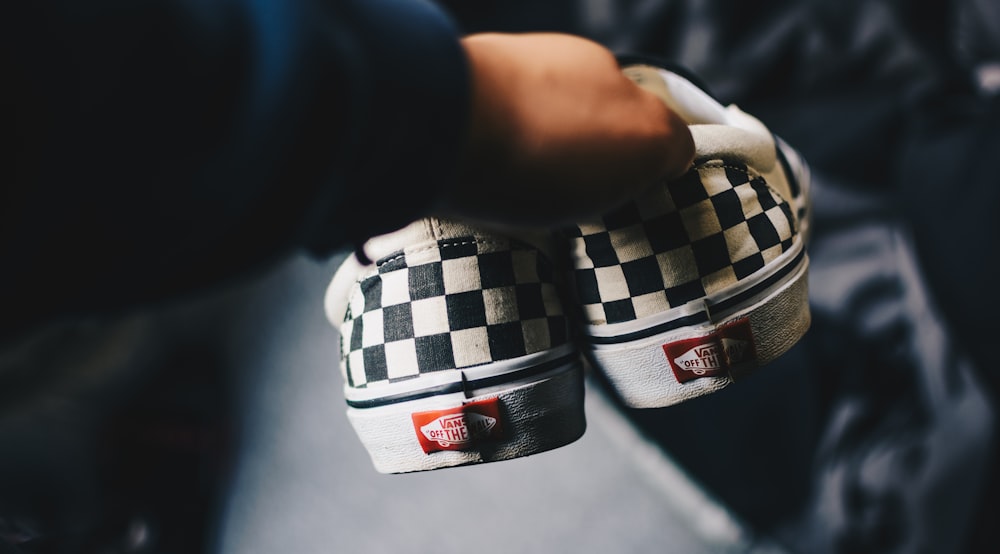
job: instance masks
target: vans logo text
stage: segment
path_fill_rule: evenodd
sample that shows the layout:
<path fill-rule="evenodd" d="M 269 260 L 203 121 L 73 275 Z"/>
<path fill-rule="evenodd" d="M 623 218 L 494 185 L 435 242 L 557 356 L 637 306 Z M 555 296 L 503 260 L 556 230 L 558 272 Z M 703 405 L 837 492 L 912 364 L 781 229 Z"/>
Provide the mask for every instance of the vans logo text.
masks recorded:
<path fill-rule="evenodd" d="M 464 445 L 477 438 L 488 435 L 490 430 L 495 426 L 497 419 L 473 412 L 466 414 L 458 414 L 443 416 L 420 428 L 421 432 L 427 439 L 438 443 L 441 447 L 446 448 L 452 445 Z"/>
<path fill-rule="evenodd" d="M 442 450 L 461 450 L 473 448 L 482 441 L 503 438 L 503 429 L 500 404 L 497 397 L 458 406 L 450 409 L 413 413 L 411 417 L 418 440 L 426 454 Z"/>
<path fill-rule="evenodd" d="M 722 368 L 725 362 L 720 356 L 720 351 L 716 344 L 710 344 L 708 345 L 696 347 L 690 350 L 674 359 L 674 362 L 684 370 L 692 372 L 699 376 L 704 375 L 707 371 Z"/>
<path fill-rule="evenodd" d="M 677 380 L 682 383 L 702 377 L 709 377 L 730 374 L 735 370 L 744 371 L 749 367 L 756 366 L 757 357 L 753 341 L 752 330 L 748 320 L 744 318 L 727 324 L 703 336 L 690 338 L 666 344 L 662 347 Z"/>

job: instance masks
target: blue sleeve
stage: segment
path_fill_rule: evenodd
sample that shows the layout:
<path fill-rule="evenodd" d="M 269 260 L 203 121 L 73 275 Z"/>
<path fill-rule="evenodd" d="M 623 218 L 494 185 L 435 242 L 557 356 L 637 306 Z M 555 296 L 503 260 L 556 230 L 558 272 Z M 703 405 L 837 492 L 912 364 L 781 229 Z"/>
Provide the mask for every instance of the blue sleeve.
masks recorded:
<path fill-rule="evenodd" d="M 469 87 L 465 57 L 450 19 L 423 0 L 97 0 L 88 2 L 35 0 L 6 5 L 0 26 L 0 68 L 5 76 L 0 92 L 6 137 L 0 180 L 0 302 L 7 306 L 1 327 L 14 328 L 26 321 L 70 312 L 114 309 L 159 299 L 232 279 L 301 247 L 320 254 L 406 223 L 431 205 L 441 184 L 454 177 L 456 159 L 466 133 Z"/>

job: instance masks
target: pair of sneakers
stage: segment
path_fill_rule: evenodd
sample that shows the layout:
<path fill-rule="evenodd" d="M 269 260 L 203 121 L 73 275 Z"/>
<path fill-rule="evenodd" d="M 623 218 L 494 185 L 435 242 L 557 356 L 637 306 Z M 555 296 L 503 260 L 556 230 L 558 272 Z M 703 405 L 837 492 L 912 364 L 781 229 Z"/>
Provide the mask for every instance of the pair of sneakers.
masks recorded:
<path fill-rule="evenodd" d="M 326 309 L 330 320 L 339 330 L 349 419 L 380 473 L 401 473 L 516 458 L 563 446 L 579 438 L 585 430 L 583 358 L 603 374 L 626 405 L 638 408 L 664 407 L 716 391 L 788 350 L 809 327 L 805 241 L 808 219 L 808 173 L 800 157 L 756 119 L 733 106 L 723 106 L 681 72 L 641 63 L 623 64 L 625 75 L 663 100 L 689 124 L 696 147 L 695 164 L 685 175 L 657 186 L 646 195 L 596 219 L 554 232 L 532 230 L 499 232 L 471 223 L 429 217 L 364 244 L 370 264 L 348 256 L 327 290 Z"/>

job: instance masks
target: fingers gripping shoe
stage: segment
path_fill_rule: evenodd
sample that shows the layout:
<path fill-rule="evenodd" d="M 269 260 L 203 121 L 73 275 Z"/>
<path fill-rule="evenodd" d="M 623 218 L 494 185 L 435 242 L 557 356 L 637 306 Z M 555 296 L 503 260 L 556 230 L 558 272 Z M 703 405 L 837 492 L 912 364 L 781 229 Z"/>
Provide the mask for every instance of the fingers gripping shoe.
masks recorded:
<path fill-rule="evenodd" d="M 807 258 L 804 247 L 808 210 L 808 174 L 798 155 L 775 137 L 756 119 L 733 106 L 724 107 L 684 77 L 655 67 L 639 65 L 624 68 L 627 76 L 656 94 L 689 124 L 697 150 L 694 165 L 684 176 L 657 187 L 644 198 L 569 230 L 576 297 L 581 305 L 592 360 L 629 406 L 643 408 L 667 406 L 721 389 L 741 375 L 780 356 L 801 338 L 811 322 L 807 297 Z"/>
<path fill-rule="evenodd" d="M 553 283 L 547 236 L 510 238 L 452 221 L 425 218 L 399 231 L 370 240 L 363 248 L 375 262 L 364 266 L 353 255 L 341 266 L 328 289 L 326 303 L 328 317 L 341 332 L 341 359 L 349 419 L 379 472 L 387 473 L 409 472 L 514 458 L 553 449 L 578 439 L 584 431 L 582 368 L 577 351 L 570 345 L 567 321 Z"/>

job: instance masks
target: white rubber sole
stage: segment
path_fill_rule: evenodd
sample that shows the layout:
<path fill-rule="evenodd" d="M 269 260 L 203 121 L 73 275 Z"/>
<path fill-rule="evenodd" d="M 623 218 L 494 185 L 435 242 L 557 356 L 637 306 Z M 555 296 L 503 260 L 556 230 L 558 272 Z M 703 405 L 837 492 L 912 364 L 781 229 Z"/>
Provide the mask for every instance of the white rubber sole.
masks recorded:
<path fill-rule="evenodd" d="M 791 348 L 808 330 L 811 320 L 808 301 L 808 258 L 801 246 L 797 250 L 786 253 L 788 257 L 769 273 L 724 293 L 705 298 L 654 317 L 622 324 L 589 327 L 592 361 L 606 377 L 626 405 L 635 408 L 665 407 L 718 391 L 757 368 L 774 360 Z"/>
<path fill-rule="evenodd" d="M 376 470 L 382 473 L 404 473 L 511 459 L 539 453 L 563 446 L 580 438 L 585 431 L 583 370 L 579 357 L 570 349 L 561 349 L 558 356 L 545 352 L 504 363 L 443 372 L 395 384 L 380 389 L 348 391 L 348 418 L 368 452 Z"/>

